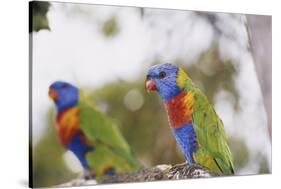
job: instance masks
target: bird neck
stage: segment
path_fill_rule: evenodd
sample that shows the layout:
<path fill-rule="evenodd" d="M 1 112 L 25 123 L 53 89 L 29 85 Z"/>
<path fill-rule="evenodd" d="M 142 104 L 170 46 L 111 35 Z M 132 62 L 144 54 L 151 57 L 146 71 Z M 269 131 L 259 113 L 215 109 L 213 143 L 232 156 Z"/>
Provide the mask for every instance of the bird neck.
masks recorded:
<path fill-rule="evenodd" d="M 176 81 L 177 87 L 181 90 L 188 90 L 193 88 L 194 86 L 194 84 L 187 74 L 186 74 L 182 68 L 178 68 L 177 76 Z"/>
<path fill-rule="evenodd" d="M 65 145 L 69 144 L 69 143 L 71 139 L 79 128 L 79 110 L 77 106 L 71 106 L 73 107 L 66 108 L 58 112 L 56 119 L 56 129 L 60 139 L 61 143 Z"/>
<path fill-rule="evenodd" d="M 166 101 L 165 100 L 165 105 L 169 120 L 170 127 L 175 128 L 179 128 L 183 126 L 185 124 L 191 123 L 192 121 L 192 115 L 194 100 L 194 94 L 190 91 L 191 92 L 182 91 L 177 95 L 172 97 Z"/>

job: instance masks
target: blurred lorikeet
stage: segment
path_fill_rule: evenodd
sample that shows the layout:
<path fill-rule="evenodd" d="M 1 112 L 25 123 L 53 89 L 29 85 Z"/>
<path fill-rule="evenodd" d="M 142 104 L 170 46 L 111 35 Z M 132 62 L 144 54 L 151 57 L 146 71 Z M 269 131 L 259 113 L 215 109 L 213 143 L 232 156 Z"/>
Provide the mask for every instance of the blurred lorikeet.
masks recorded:
<path fill-rule="evenodd" d="M 182 152 L 190 165 L 196 163 L 209 169 L 216 172 L 227 175 L 234 174 L 231 153 L 229 149 L 223 123 L 206 97 L 202 92 L 191 80 L 181 67 L 166 63 L 168 64 L 159 64 L 150 68 L 147 74 L 146 87 L 147 91 L 157 91 L 164 102 L 168 117 L 170 127 Z"/>
<path fill-rule="evenodd" d="M 109 118 L 89 105 L 87 103 L 81 92 L 74 86 L 66 82 L 56 81 L 49 87 L 49 95 L 54 101 L 57 111 L 56 120 L 56 130 L 59 137 L 60 141 L 65 148 L 73 152 L 79 160 L 85 171 L 86 178 L 100 177 L 105 175 L 109 175 L 122 172 L 128 172 L 133 171 L 139 168 L 139 165 L 133 157 L 129 147 L 116 126 Z"/>

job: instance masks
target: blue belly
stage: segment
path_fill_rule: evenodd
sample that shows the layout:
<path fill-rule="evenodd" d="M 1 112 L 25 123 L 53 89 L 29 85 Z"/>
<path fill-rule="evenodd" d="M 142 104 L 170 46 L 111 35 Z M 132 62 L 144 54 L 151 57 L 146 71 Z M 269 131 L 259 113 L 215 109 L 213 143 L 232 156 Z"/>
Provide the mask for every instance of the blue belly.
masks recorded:
<path fill-rule="evenodd" d="M 189 124 L 184 124 L 182 127 L 178 128 L 172 128 L 176 140 L 189 164 L 193 164 L 194 162 L 192 154 L 196 151 L 197 145 L 197 141 L 195 132 L 192 124 L 191 123 Z"/>
<path fill-rule="evenodd" d="M 86 142 L 82 139 L 82 132 L 77 132 L 72 138 L 70 142 L 67 147 L 67 149 L 68 149 L 74 153 L 79 160 L 83 167 L 85 168 L 89 168 L 89 166 L 87 162 L 85 157 L 86 153 L 91 151 L 94 150 L 94 147 L 90 145 L 84 143 Z"/>

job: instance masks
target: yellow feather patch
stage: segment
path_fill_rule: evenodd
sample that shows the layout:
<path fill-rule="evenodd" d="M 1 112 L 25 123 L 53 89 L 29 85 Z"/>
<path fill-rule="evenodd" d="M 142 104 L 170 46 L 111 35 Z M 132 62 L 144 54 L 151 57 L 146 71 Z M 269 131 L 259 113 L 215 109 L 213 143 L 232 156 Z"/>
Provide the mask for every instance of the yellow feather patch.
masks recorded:
<path fill-rule="evenodd" d="M 187 75 L 186 74 L 182 68 L 178 68 L 178 70 L 176 82 L 178 87 L 183 88 L 185 84 L 185 79 L 186 81 Z"/>
<path fill-rule="evenodd" d="M 214 160 L 214 159 L 210 154 L 210 153 L 205 150 L 201 148 L 199 148 L 193 155 L 193 157 L 196 163 L 197 163 L 203 166 L 208 168 L 213 171 L 217 172 L 221 172 L 220 169 Z"/>
<path fill-rule="evenodd" d="M 184 100 L 185 107 L 184 111 L 185 109 L 185 115 L 187 116 L 191 116 L 193 110 L 194 100 L 195 102 L 194 98 L 194 94 L 191 92 L 187 92 L 186 95 L 185 95 L 183 100 Z"/>

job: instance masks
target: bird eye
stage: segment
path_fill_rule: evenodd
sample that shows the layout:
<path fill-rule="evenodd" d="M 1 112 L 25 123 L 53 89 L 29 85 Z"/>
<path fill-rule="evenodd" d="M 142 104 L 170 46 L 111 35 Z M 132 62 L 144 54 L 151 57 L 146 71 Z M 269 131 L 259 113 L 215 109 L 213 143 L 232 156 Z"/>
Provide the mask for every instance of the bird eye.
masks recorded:
<path fill-rule="evenodd" d="M 163 71 L 162 70 L 159 74 L 159 78 L 162 79 L 166 76 L 166 73 Z"/>

